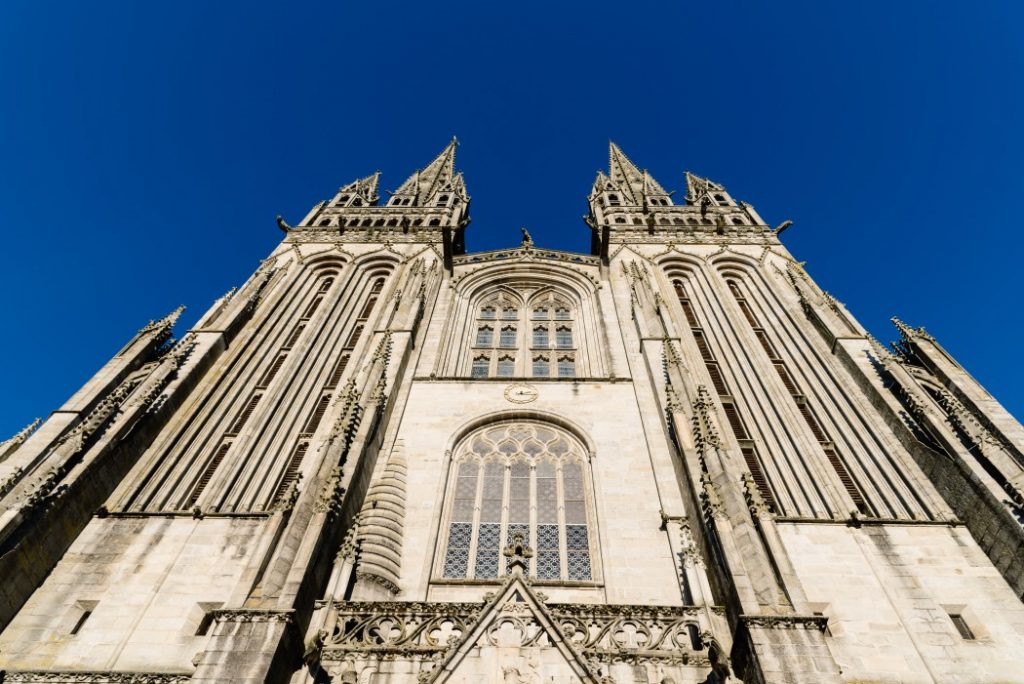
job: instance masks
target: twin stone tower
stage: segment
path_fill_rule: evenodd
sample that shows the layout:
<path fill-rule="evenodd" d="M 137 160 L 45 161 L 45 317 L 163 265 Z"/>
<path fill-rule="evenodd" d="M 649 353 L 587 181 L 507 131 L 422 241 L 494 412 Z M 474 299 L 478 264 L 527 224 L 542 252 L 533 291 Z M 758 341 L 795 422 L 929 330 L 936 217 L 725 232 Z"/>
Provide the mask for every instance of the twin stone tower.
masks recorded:
<path fill-rule="evenodd" d="M 192 329 L 172 340 L 176 312 L 143 328 L 80 390 L 48 418 L 0 445 L 0 682 L 288 682 L 423 683 L 1024 682 L 1024 429 L 929 334 L 897 321 L 901 341 L 886 349 L 806 274 L 759 215 L 717 183 L 689 174 L 682 202 L 611 144 L 608 173 L 599 173 L 588 200 L 589 255 L 542 249 L 525 233 L 520 247 L 466 254 L 469 200 L 452 144 L 381 202 L 376 174 L 343 187 L 293 227 L 243 286 L 217 301 Z"/>

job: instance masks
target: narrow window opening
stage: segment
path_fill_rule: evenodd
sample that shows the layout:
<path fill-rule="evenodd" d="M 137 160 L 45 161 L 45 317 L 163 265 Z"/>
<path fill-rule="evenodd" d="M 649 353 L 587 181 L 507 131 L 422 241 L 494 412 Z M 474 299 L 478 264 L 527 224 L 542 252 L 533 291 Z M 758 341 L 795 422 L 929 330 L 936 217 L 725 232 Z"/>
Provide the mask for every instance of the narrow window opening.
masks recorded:
<path fill-rule="evenodd" d="M 954 625 L 962 638 L 966 640 L 973 640 L 976 638 L 974 633 L 970 628 L 967 622 L 961 614 L 951 613 L 949 616 Z"/>
<path fill-rule="evenodd" d="M 71 635 L 73 636 L 81 632 L 85 624 L 92 615 L 92 609 L 87 610 L 83 610 L 81 615 L 79 615 L 77 621 L 75 621 L 75 625 L 71 627 Z"/>

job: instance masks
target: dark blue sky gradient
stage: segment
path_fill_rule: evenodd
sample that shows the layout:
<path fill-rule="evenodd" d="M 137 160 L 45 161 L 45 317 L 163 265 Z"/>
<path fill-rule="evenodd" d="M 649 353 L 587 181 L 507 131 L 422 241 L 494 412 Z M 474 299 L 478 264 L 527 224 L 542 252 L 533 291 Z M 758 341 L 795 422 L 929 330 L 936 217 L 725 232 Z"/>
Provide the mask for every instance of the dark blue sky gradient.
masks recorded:
<path fill-rule="evenodd" d="M 524 224 L 540 246 L 586 252 L 589 232 L 580 220 L 594 173 L 606 166 L 609 137 L 667 187 L 682 190 L 685 168 L 710 177 L 756 207 L 769 223 L 794 219 L 784 241 L 815 277 L 883 340 L 895 339 L 889 316 L 924 326 L 1016 415 L 1024 415 L 1021 362 L 1020 267 L 1023 85 L 1022 3 L 860 2 L 371 3 L 77 2 L 7 0 L 0 5 L 0 207 L 6 250 L 0 277 L 0 438 L 58 407 L 147 321 L 185 303 L 181 332 L 221 293 L 242 282 L 280 239 L 275 213 L 297 222 L 311 205 L 355 177 L 382 170 L 384 188 L 393 189 L 456 135 L 473 206 L 467 247 L 480 251 L 515 244 Z"/>

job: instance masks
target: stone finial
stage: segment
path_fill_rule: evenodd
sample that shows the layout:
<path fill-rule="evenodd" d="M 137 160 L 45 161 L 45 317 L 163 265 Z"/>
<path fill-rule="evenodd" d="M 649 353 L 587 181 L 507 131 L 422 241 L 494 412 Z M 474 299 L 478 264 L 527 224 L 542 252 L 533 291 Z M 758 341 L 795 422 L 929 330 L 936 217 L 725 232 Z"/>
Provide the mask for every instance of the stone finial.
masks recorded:
<path fill-rule="evenodd" d="M 521 247 L 527 249 L 532 248 L 534 244 L 532 237 L 529 232 L 524 226 L 520 228 L 522 235 Z"/>
<path fill-rule="evenodd" d="M 710 418 L 710 414 L 713 408 L 710 395 L 705 385 L 699 385 L 697 397 L 692 405 L 694 414 L 692 418 L 693 436 L 696 449 L 702 453 L 711 448 L 718 448 L 722 445 L 720 439 Z"/>

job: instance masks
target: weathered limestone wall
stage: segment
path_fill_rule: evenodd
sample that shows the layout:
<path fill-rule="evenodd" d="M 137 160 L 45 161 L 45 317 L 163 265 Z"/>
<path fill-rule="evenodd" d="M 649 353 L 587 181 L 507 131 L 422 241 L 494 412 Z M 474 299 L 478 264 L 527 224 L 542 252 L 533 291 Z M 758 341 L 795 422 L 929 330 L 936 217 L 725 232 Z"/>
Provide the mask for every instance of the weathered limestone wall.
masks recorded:
<path fill-rule="evenodd" d="M 93 520 L 0 637 L 0 667 L 15 670 L 43 670 L 66 669 L 101 671 L 118 670 L 191 672 L 193 657 L 202 650 L 208 637 L 195 635 L 205 612 L 224 603 L 244 568 L 264 522 L 260 520 L 237 518 L 98 518 Z M 69 634 L 82 616 L 83 608 L 93 610 L 75 635 Z"/>
<path fill-rule="evenodd" d="M 405 442 L 408 467 L 408 485 L 400 600 L 479 601 L 489 585 L 432 584 L 428 590 L 429 578 L 441 575 L 435 560 L 449 468 L 445 452 L 458 429 L 474 419 L 484 417 L 529 417 L 531 411 L 557 416 L 578 426 L 595 443 L 592 467 L 597 528 L 595 570 L 603 575 L 603 586 L 588 588 L 543 587 L 552 600 L 640 604 L 679 604 L 681 594 L 666 533 L 661 530 L 661 509 L 632 382 L 528 381 L 538 392 L 537 400 L 524 404 L 511 403 L 503 393 L 512 382 L 494 380 L 467 382 L 416 382 L 412 388 L 397 437 Z M 352 596 L 355 601 L 371 597 Z"/>
<path fill-rule="evenodd" d="M 844 682 L 1024 682 L 1024 672 L 1020 668 L 1020 649 L 1024 639 L 1024 607 L 965 528 L 930 525 L 876 525 L 853 528 L 838 524 L 781 524 L 777 525 L 812 608 L 828 616 L 831 636 L 825 638 L 841 669 Z M 962 614 L 977 638 L 971 641 L 961 637 L 948 614 Z"/>

